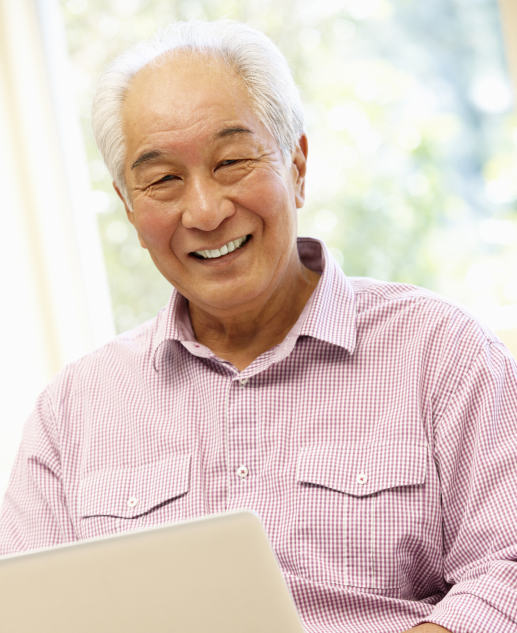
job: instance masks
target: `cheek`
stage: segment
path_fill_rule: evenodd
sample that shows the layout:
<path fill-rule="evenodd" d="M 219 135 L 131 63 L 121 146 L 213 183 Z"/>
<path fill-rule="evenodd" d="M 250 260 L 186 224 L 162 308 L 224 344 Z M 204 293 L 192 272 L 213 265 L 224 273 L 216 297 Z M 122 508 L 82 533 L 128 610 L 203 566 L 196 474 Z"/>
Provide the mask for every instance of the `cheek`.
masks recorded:
<path fill-rule="evenodd" d="M 292 223 L 293 210 L 295 210 L 294 201 L 291 201 L 288 190 L 284 181 L 278 176 L 275 177 L 246 179 L 239 188 L 236 198 L 237 203 L 250 210 L 263 219 L 266 223 L 266 228 L 270 229 L 277 225 L 285 227 Z"/>
<path fill-rule="evenodd" d="M 148 248 L 164 246 L 169 244 L 179 222 L 179 215 L 171 212 L 170 207 L 168 209 L 151 201 L 144 201 L 135 208 L 135 225 L 139 234 L 144 240 Z"/>

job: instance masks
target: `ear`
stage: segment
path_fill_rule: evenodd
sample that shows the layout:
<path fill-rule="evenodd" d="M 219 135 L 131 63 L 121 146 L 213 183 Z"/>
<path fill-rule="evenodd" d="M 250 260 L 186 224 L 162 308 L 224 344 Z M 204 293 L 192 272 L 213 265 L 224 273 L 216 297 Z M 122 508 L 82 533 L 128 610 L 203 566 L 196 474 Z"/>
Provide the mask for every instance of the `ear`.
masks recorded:
<path fill-rule="evenodd" d="M 292 161 L 296 207 L 298 209 L 303 207 L 305 200 L 305 183 L 307 166 L 308 146 L 308 140 L 306 135 L 304 132 L 299 139 L 293 154 Z"/>
<path fill-rule="evenodd" d="M 127 203 L 120 190 L 114 181 L 112 182 L 114 189 L 121 200 L 123 204 L 128 218 L 131 223 L 135 228 L 137 232 L 138 238 L 140 243 L 143 248 L 147 249 L 147 247 L 139 233 L 135 221 L 135 216 L 133 211 L 129 208 Z"/>

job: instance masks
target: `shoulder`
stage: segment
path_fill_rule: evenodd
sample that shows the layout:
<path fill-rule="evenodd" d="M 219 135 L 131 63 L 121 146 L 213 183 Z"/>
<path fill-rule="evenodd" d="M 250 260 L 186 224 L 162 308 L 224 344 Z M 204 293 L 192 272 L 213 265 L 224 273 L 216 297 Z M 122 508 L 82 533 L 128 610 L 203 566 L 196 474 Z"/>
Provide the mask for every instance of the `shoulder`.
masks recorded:
<path fill-rule="evenodd" d="M 420 341 L 424 345 L 432 345 L 436 351 L 446 351 L 461 350 L 469 356 L 478 354 L 482 349 L 494 344 L 502 345 L 501 341 L 487 326 L 477 319 L 465 308 L 459 304 L 438 294 L 423 288 L 408 284 L 381 281 L 369 278 L 351 277 L 350 281 L 356 298 L 358 328 L 381 329 L 390 332 L 392 336 L 400 336 Z"/>
<path fill-rule="evenodd" d="M 468 318 L 473 318 L 463 306 L 447 298 L 427 289 L 406 283 L 388 282 L 366 277 L 348 277 L 361 307 L 366 310 L 370 307 L 382 305 L 386 307 L 401 308 L 412 306 L 427 310 L 441 312 L 457 311 Z"/>
<path fill-rule="evenodd" d="M 60 371 L 49 384 L 46 391 L 51 400 L 57 403 L 63 404 L 63 400 L 72 392 L 105 391 L 111 386 L 118 385 L 122 386 L 135 381 L 145 379 L 145 375 L 153 372 L 153 357 L 155 349 L 162 337 L 165 312 L 165 307 L 153 318 L 131 330 L 121 334 L 97 349 L 69 364 Z"/>

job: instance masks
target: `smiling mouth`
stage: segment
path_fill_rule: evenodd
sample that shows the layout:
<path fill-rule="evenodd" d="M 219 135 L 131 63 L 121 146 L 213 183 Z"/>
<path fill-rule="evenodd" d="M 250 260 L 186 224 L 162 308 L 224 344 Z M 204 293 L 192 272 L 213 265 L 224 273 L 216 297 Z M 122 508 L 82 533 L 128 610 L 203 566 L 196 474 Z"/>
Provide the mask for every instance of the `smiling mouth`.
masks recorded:
<path fill-rule="evenodd" d="M 195 257 L 201 259 L 206 259 L 219 258 L 241 248 L 251 239 L 251 235 L 247 235 L 229 242 L 225 245 L 218 249 L 196 251 L 190 254 Z"/>

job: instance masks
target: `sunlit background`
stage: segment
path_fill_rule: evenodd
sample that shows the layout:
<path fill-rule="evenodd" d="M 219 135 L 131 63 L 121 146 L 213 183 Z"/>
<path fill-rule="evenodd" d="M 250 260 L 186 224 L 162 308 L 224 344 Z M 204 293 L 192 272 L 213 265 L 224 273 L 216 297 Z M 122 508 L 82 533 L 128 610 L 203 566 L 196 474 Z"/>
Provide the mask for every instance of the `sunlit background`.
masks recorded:
<path fill-rule="evenodd" d="M 68 172 L 84 172 L 82 211 L 95 219 L 100 235 L 116 331 L 122 332 L 152 317 L 166 302 L 171 290 L 140 245 L 111 186 L 111 180 L 95 145 L 90 125 L 91 101 L 98 75 L 114 56 L 126 47 L 172 20 L 229 18 L 243 21 L 267 33 L 286 55 L 302 93 L 310 151 L 306 204 L 299 217 L 299 233 L 324 239 L 347 275 L 363 275 L 425 286 L 461 303 L 503 336 L 513 346 L 517 340 L 517 119 L 507 66 L 498 1 L 494 0 L 236 0 L 35 0 L 47 53 L 54 44 L 48 28 L 61 29 L 63 44 L 61 52 L 52 52 L 54 68 L 66 66 L 68 105 L 80 117 L 81 147 L 64 158 L 64 170 L 79 152 L 84 160 Z M 0 472 L 7 476 L 22 420 L 7 418 L 0 429 L 10 445 L 0 456 Z M 108 338 L 109 326 L 83 346 L 86 350 Z M 69 352 L 51 366 L 55 369 L 78 353 Z M 83 277 L 90 268 L 87 253 L 82 255 Z M 32 400 L 16 410 L 25 412 Z"/>
<path fill-rule="evenodd" d="M 517 320 L 517 124 L 506 65 L 496 0 L 390 0 L 274 0 L 203 1 L 123 0 L 118 1 L 68 0 L 62 3 L 93 187 L 91 208 L 97 212 L 102 235 L 118 332 L 151 317 L 165 302 L 170 290 L 139 246 L 111 186 L 111 181 L 96 149 L 89 123 L 92 93 L 100 70 L 124 47 L 171 20 L 226 17 L 241 20 L 266 32 L 287 56 L 303 95 L 310 147 L 307 203 L 300 216 L 300 234 L 324 238 L 346 273 L 421 284 L 457 300 L 484 315 L 497 306 L 515 307 Z"/>

